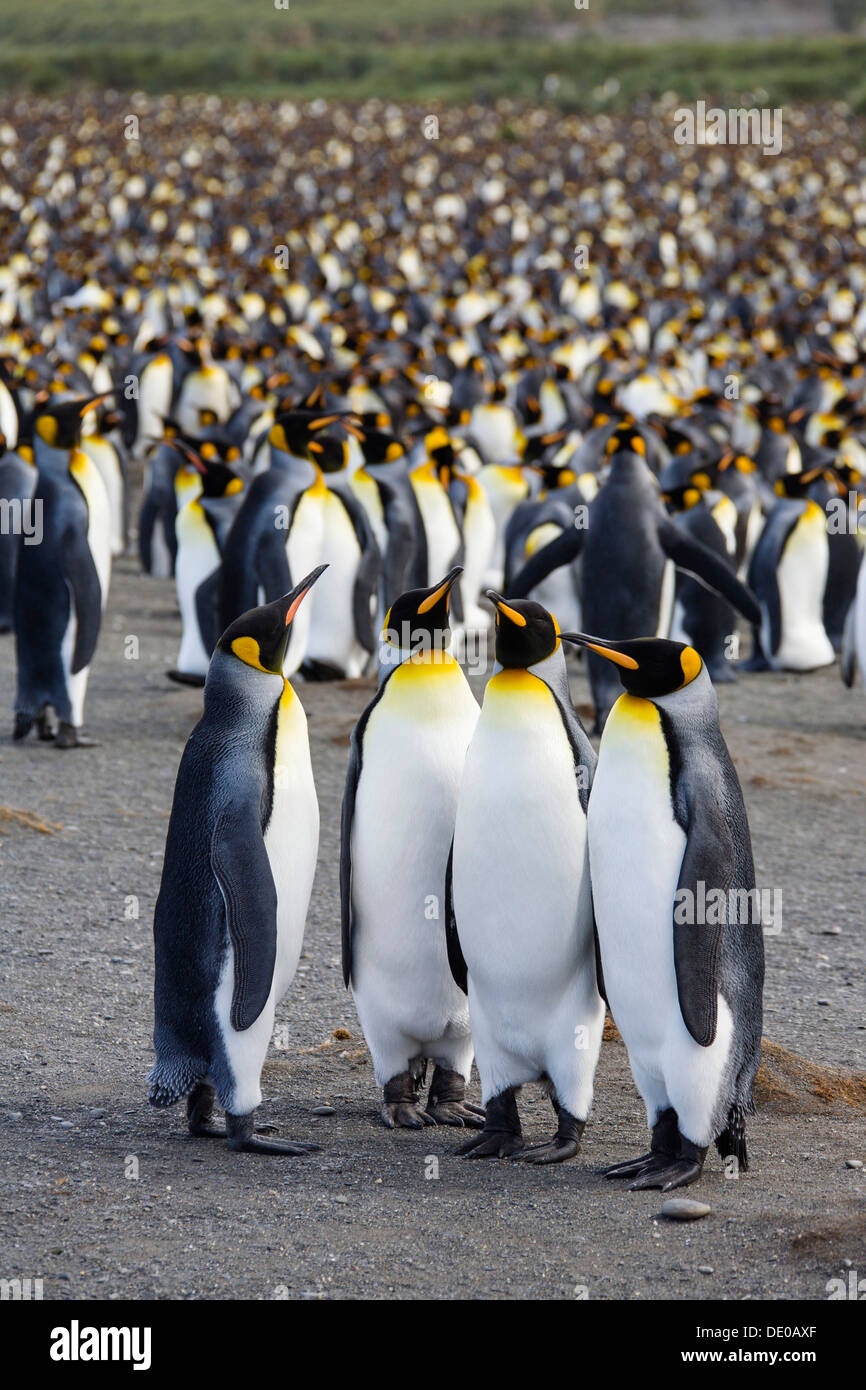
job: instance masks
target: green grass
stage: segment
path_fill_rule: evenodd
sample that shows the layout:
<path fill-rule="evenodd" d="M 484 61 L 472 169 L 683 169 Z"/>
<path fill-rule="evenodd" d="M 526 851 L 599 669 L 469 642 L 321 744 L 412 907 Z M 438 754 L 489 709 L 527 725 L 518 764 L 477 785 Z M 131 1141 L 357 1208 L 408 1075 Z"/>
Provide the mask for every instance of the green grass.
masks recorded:
<path fill-rule="evenodd" d="M 699 14 L 708 0 L 590 0 L 590 10 L 576 11 L 572 0 L 305 0 L 290 0 L 289 10 L 275 10 L 273 0 L 31 0 L 0 0 L 0 87 L 52 92 L 83 83 L 126 90 L 222 92 L 228 95 L 366 98 L 372 96 L 421 102 L 506 98 L 539 101 L 549 75 L 560 80 L 553 98 L 566 109 L 628 106 L 638 97 L 674 90 L 687 102 L 702 97 L 725 103 L 762 88 L 762 105 L 825 99 L 863 100 L 866 93 L 866 41 L 839 37 L 720 43 L 684 41 L 663 45 L 620 45 L 609 37 L 617 14 Z M 849 13 L 866 0 L 834 0 Z M 612 77 L 620 86 L 601 95 L 598 89 Z M 595 30 L 602 18 L 609 26 L 603 39 Z"/>

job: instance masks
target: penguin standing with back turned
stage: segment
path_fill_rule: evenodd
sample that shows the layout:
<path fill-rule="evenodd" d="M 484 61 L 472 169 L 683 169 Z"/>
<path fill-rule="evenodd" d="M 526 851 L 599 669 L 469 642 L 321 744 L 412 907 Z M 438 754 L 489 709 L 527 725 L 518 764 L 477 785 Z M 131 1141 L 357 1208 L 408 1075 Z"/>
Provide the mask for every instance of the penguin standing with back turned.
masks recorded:
<path fill-rule="evenodd" d="M 753 1083 L 760 1059 L 764 952 L 749 829 L 739 781 L 719 727 L 717 698 L 704 663 L 693 647 L 653 637 L 615 643 L 580 634 L 562 635 L 590 649 L 617 668 L 624 689 L 604 727 L 588 811 L 589 858 L 603 991 L 628 1052 L 634 1078 L 645 1104 L 652 1137 L 650 1153 L 607 1169 L 608 1178 L 633 1178 L 632 1188 L 672 1189 L 699 1180 L 709 1146 L 714 1140 L 721 1156 L 746 1169 L 745 1117 L 753 1110 Z"/>
<path fill-rule="evenodd" d="M 318 1146 L 257 1137 L 252 1116 L 261 1099 L 260 1076 L 273 1029 L 276 1006 L 292 982 L 299 959 L 318 849 L 319 813 L 310 760 L 306 717 L 282 668 L 295 614 L 324 567 L 319 567 L 282 598 L 242 615 L 223 632 L 212 658 L 205 687 L 203 715 L 189 738 L 178 772 L 154 921 L 155 963 L 155 1064 L 150 1075 L 150 1104 L 164 1109 L 186 1095 L 189 1131 L 195 1137 L 226 1137 L 231 1149 L 273 1154 L 303 1154 Z M 212 1118 L 216 1098 L 226 1113 L 225 1129 Z"/>

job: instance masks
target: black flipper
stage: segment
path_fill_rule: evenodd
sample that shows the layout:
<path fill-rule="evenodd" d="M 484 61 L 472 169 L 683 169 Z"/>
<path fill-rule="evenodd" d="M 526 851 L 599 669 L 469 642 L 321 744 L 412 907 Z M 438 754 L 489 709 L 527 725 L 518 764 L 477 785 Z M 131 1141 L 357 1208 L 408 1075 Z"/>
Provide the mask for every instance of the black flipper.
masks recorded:
<path fill-rule="evenodd" d="M 208 657 L 212 654 L 221 634 L 219 606 L 221 583 L 221 569 L 218 565 L 204 581 L 196 588 L 195 599 L 196 615 L 202 642 Z"/>
<path fill-rule="evenodd" d="M 72 674 L 76 674 L 89 665 L 95 653 L 102 618 L 102 593 L 96 568 L 88 545 L 86 528 L 70 527 L 65 534 L 62 547 L 62 565 L 64 577 L 70 586 L 76 618 L 76 638 L 71 667 Z"/>
<path fill-rule="evenodd" d="M 659 517 L 658 539 L 667 556 L 678 568 L 687 572 L 723 596 L 751 623 L 759 626 L 761 621 L 761 611 L 755 596 L 737 577 L 729 565 L 704 544 L 686 533 L 667 517 Z"/>
<path fill-rule="evenodd" d="M 272 986 L 277 950 L 277 894 L 262 834 L 261 818 L 252 801 L 231 799 L 223 808 L 216 822 L 211 843 L 211 865 L 220 887 L 225 905 L 228 930 L 234 957 L 235 976 L 230 1018 L 233 1028 L 243 1031 L 255 1022 L 267 1001 Z"/>
<path fill-rule="evenodd" d="M 716 1036 L 719 954 L 726 923 L 728 895 L 735 869 L 735 851 L 724 808 L 714 795 L 689 798 L 687 840 L 677 890 L 689 890 L 692 904 L 697 903 L 699 879 L 704 883 L 707 896 L 715 889 L 721 890 L 726 897 L 719 924 L 690 922 L 678 923 L 675 905 L 673 931 L 675 968 L 680 1008 L 685 1025 L 694 1040 L 702 1046 L 709 1046 Z"/>
<path fill-rule="evenodd" d="M 588 532 L 588 528 L 569 527 L 534 554 L 508 587 L 507 597 L 514 598 L 525 597 L 554 570 L 572 563 L 580 553 Z"/>
<path fill-rule="evenodd" d="M 459 940 L 453 904 L 453 885 L 452 881 L 453 861 L 453 840 L 451 841 L 446 869 L 445 896 L 445 920 L 447 955 L 452 975 L 457 985 L 464 993 L 468 993 L 468 971 Z"/>
<path fill-rule="evenodd" d="M 340 885 L 341 897 L 341 928 L 343 980 L 346 987 L 350 986 L 352 967 L 352 939 L 354 926 L 351 895 L 352 887 L 351 836 L 357 791 L 363 764 L 363 737 L 372 712 L 382 696 L 392 672 L 388 673 L 375 696 L 363 713 L 354 728 L 350 742 L 350 755 L 341 813 Z"/>
<path fill-rule="evenodd" d="M 377 639 L 375 619 L 377 593 L 382 567 L 381 554 L 368 516 L 364 508 L 348 491 L 340 491 L 337 495 L 343 504 L 352 523 L 361 551 L 361 556 L 353 590 L 353 619 L 358 642 L 369 653 L 376 651 Z"/>

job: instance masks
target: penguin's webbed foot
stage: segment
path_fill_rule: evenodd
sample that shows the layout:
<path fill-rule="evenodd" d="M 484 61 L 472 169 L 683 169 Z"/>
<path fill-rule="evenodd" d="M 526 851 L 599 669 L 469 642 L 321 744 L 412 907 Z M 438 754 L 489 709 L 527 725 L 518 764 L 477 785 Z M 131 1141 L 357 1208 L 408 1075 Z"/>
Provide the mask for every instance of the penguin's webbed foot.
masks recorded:
<path fill-rule="evenodd" d="M 557 1110 L 559 1119 L 557 1132 L 552 1140 L 536 1145 L 529 1146 L 514 1154 L 515 1161 L 522 1161 L 539 1165 L 563 1162 L 575 1156 L 579 1151 L 581 1139 L 585 1126 L 585 1121 L 580 1121 L 561 1106 Z"/>
<path fill-rule="evenodd" d="M 436 1123 L 435 1119 L 420 1107 L 419 1090 L 423 1080 L 423 1074 L 408 1070 L 393 1077 L 383 1087 L 382 1119 L 387 1128 L 403 1127 L 414 1129 L 420 1129 Z"/>
<path fill-rule="evenodd" d="M 58 727 L 52 707 L 47 707 L 40 712 L 36 719 L 37 736 L 39 741 L 50 742 L 55 740 L 58 731 Z"/>
<path fill-rule="evenodd" d="M 680 1151 L 681 1139 L 675 1110 L 670 1107 L 659 1115 L 652 1132 L 651 1150 L 640 1157 L 615 1164 L 603 1170 L 604 1176 L 609 1179 L 622 1179 L 642 1176 L 647 1173 L 660 1171 L 675 1162 Z"/>
<path fill-rule="evenodd" d="M 649 1152 L 637 1158 L 612 1165 L 602 1170 L 604 1176 L 609 1179 L 621 1179 L 638 1176 L 659 1160 L 659 1155 Z"/>
<path fill-rule="evenodd" d="M 290 1156 L 300 1156 L 319 1151 L 321 1146 L 315 1144 L 294 1142 L 286 1140 L 258 1138 L 254 1130 L 252 1115 L 238 1116 L 226 1113 L 226 1130 L 229 1148 L 235 1151 Z"/>
<path fill-rule="evenodd" d="M 209 1083 L 199 1083 L 187 1097 L 187 1118 L 189 1134 L 194 1137 L 217 1138 L 225 1139 L 227 1135 L 226 1126 L 214 1117 L 215 1091 Z"/>
<path fill-rule="evenodd" d="M 664 1163 L 660 1162 L 656 1163 L 630 1185 L 629 1190 L 659 1189 L 664 1192 L 676 1188 L 690 1185 L 698 1181 L 701 1176 L 707 1149 L 696 1146 L 692 1142 L 681 1136 L 679 1156 Z"/>
<path fill-rule="evenodd" d="M 493 1156 L 501 1158 L 510 1157 L 520 1151 L 524 1145 L 514 1089 L 509 1088 L 487 1102 L 485 1123 L 481 1133 L 469 1139 L 456 1150 L 457 1155 L 475 1159 Z"/>
<path fill-rule="evenodd" d="M 73 724 L 61 721 L 54 743 L 55 748 L 64 749 L 98 747 L 99 742 L 83 734 L 80 729 Z"/>
<path fill-rule="evenodd" d="M 426 1113 L 435 1123 L 449 1126 L 482 1129 L 486 1115 L 485 1110 L 465 1101 L 465 1078 L 458 1072 L 437 1066 L 430 1085 Z"/>
<path fill-rule="evenodd" d="M 28 714 L 19 712 L 15 714 L 15 719 L 12 736 L 14 741 L 20 741 L 26 738 L 33 726 L 34 720 L 32 716 Z"/>

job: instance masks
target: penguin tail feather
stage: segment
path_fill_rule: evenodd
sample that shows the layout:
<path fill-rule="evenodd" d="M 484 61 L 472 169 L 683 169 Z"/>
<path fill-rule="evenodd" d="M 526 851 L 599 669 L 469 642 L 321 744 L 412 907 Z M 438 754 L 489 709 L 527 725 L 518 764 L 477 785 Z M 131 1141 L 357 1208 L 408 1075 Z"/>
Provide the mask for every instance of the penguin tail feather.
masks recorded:
<path fill-rule="evenodd" d="M 729 1111 L 726 1127 L 714 1141 L 720 1157 L 724 1160 L 731 1156 L 735 1156 L 739 1170 L 748 1171 L 748 1157 L 745 1132 L 745 1119 L 748 1107 L 735 1103 Z"/>
<path fill-rule="evenodd" d="M 148 1077 L 149 1086 L 148 1103 L 157 1108 L 168 1108 L 184 1096 L 188 1095 L 203 1077 L 205 1073 L 200 1068 L 188 1067 L 169 1067 L 158 1062 Z"/>

